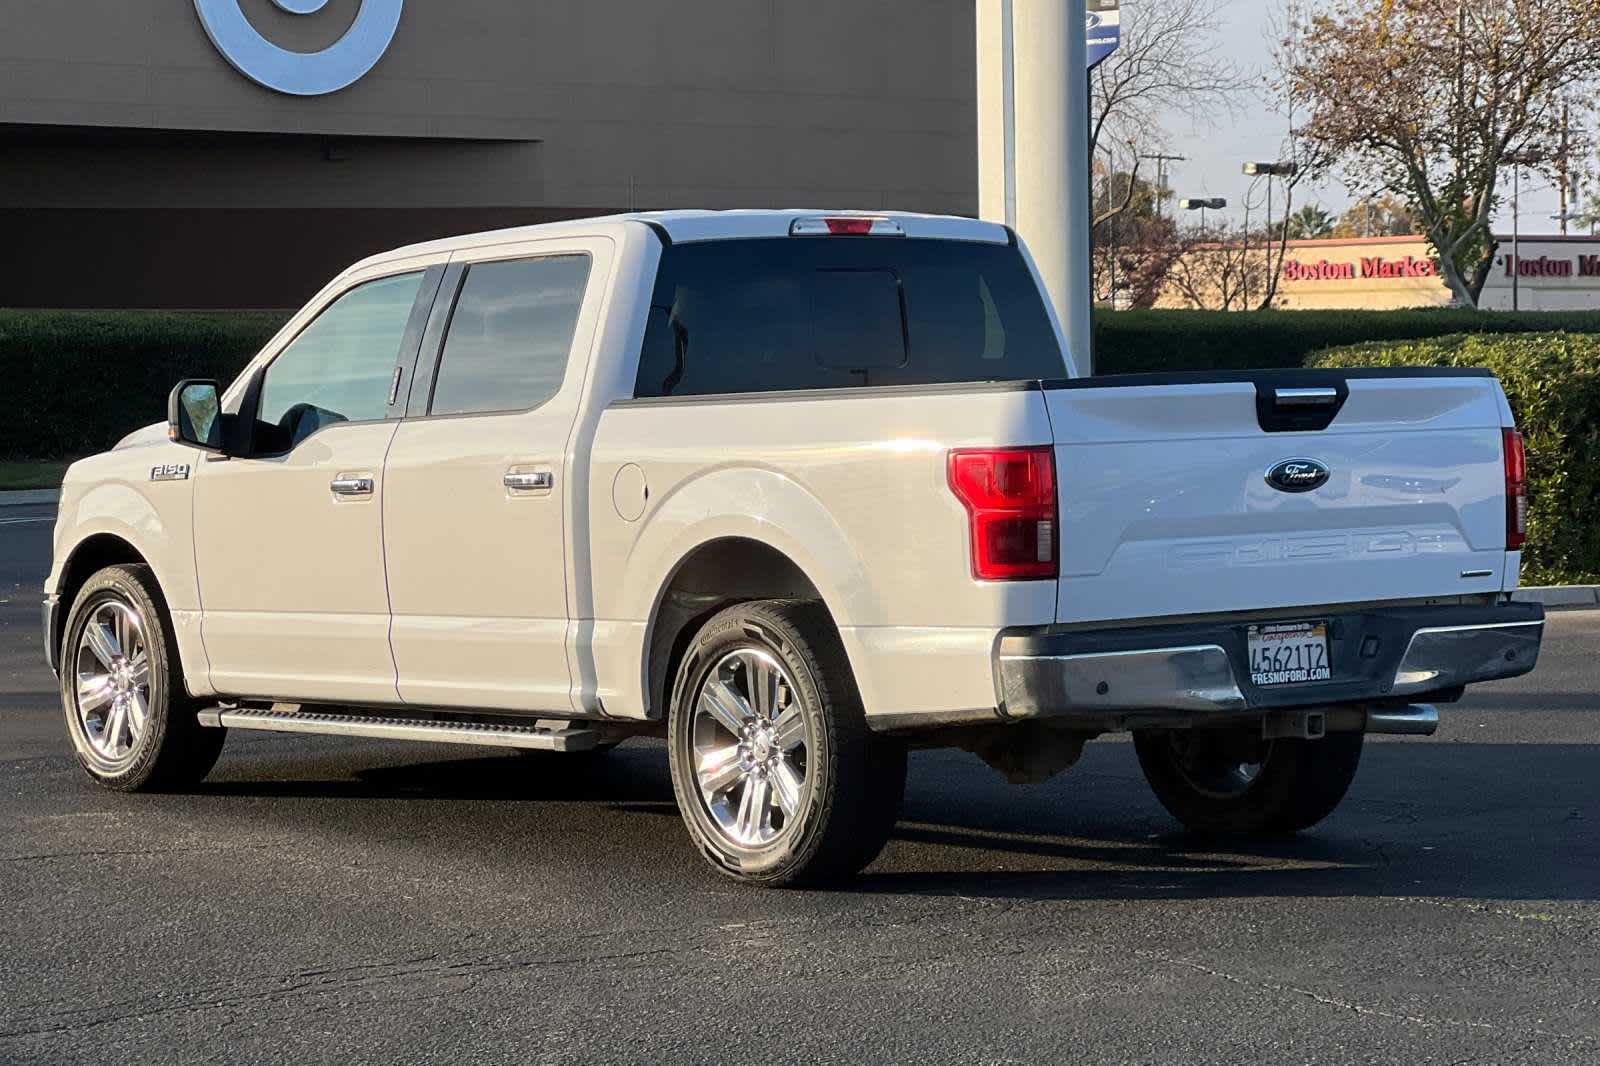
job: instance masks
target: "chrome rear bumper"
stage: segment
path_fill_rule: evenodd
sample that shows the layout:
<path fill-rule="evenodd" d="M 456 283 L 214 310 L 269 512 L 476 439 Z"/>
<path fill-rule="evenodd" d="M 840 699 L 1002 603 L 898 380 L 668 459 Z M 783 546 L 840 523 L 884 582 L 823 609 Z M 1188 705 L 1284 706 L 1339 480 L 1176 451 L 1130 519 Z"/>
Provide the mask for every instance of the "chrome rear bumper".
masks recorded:
<path fill-rule="evenodd" d="M 1426 733 L 1436 725 L 1396 704 L 1419 697 L 1454 699 L 1462 686 L 1526 674 L 1536 665 L 1543 633 L 1543 612 L 1535 605 L 1507 605 L 1491 608 L 1416 608 L 1343 613 L 1307 611 L 1305 617 L 1329 619 L 1334 679 L 1330 682 L 1264 689 L 1251 684 L 1245 633 L 1249 623 L 1184 625 L 1089 633 L 1013 634 L 1001 640 L 996 665 L 1003 715 L 1007 720 L 1069 720 L 1087 729 L 1114 730 L 1185 719 L 1253 715 L 1259 712 L 1300 707 L 1388 704 L 1395 707 L 1391 730 L 1382 710 L 1373 710 L 1370 732 Z"/>
<path fill-rule="evenodd" d="M 1198 646 L 1056 656 L 1000 656 L 999 671 L 1005 717 L 1016 719 L 1156 710 L 1213 713 L 1246 711 L 1249 705 L 1236 679 L 1226 651 L 1218 645 Z"/>
<path fill-rule="evenodd" d="M 1541 620 L 1419 629 L 1414 633 L 1394 679 L 1390 695 L 1407 696 L 1517 675 L 1531 670 L 1537 661 L 1545 623 Z"/>

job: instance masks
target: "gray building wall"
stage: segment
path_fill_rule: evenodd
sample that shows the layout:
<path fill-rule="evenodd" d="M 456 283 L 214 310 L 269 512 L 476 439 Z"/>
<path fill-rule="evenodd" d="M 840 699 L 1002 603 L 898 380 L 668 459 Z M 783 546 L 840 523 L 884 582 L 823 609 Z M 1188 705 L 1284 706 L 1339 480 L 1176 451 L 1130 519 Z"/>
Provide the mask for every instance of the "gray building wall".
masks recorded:
<path fill-rule="evenodd" d="M 450 0 L 408 0 L 394 44 L 367 78 L 329 97 L 295 98 L 259 87 L 229 65 L 208 39 L 189 0 L 6 0 L 0 15 L 0 224 L 42 253 L 0 274 L 0 303 L 57 305 L 274 306 L 295 304 L 348 260 L 381 248 L 465 229 L 637 207 L 818 206 L 976 212 L 974 9 L 966 0 Z M 333 0 L 315 16 L 290 16 L 266 0 L 238 0 L 246 15 L 270 40 L 300 52 L 324 48 L 349 28 L 361 0 Z M 93 266 L 82 255 L 110 234 L 127 249 Z"/>

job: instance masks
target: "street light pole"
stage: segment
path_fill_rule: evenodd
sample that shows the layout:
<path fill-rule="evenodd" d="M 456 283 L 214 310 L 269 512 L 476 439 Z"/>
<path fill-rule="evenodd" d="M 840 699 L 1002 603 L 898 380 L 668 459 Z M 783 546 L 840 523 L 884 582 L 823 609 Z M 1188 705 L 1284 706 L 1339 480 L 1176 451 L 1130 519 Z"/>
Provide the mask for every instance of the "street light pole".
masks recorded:
<path fill-rule="evenodd" d="M 1521 166 L 1519 162 L 1513 164 L 1514 176 L 1512 272 L 1513 284 L 1513 312 L 1520 311 L 1520 184 Z"/>
<path fill-rule="evenodd" d="M 1242 167 L 1242 173 L 1246 176 L 1267 179 L 1266 259 L 1268 300 L 1270 300 L 1274 284 L 1272 261 L 1272 250 L 1274 239 L 1272 228 L 1273 200 L 1273 177 L 1293 177 L 1299 174 L 1300 168 L 1298 163 L 1292 160 L 1275 162 L 1246 162 Z M 1248 286 L 1249 269 L 1248 224 L 1245 233 L 1246 246 L 1243 261 L 1246 289 L 1245 305 L 1247 310 L 1249 305 Z"/>
<path fill-rule="evenodd" d="M 1108 221 L 1109 231 L 1109 302 L 1111 310 L 1117 310 L 1118 234 L 1119 216 L 1114 214 Z M 1117 194 L 1115 183 L 1115 150 L 1109 143 L 1106 150 L 1108 160 L 1107 201 L 1108 212 Z M 1130 173 L 1130 198 L 1133 193 L 1132 177 Z"/>
<path fill-rule="evenodd" d="M 1140 158 L 1157 162 L 1157 180 L 1158 184 L 1157 209 L 1157 218 L 1164 217 L 1164 201 L 1168 192 L 1167 183 L 1167 163 L 1172 162 L 1182 162 L 1187 161 L 1186 157 L 1163 153 L 1145 153 Z"/>
<path fill-rule="evenodd" d="M 1520 180 L 1523 166 L 1540 163 L 1540 159 L 1525 152 L 1507 155 L 1506 160 L 1513 167 L 1513 236 L 1511 260 L 1513 311 L 1520 311 Z"/>
<path fill-rule="evenodd" d="M 1228 201 L 1223 198 L 1187 198 L 1177 202 L 1178 209 L 1186 211 L 1200 211 L 1202 231 L 1206 229 L 1207 221 L 1206 211 L 1211 210 L 1224 210 L 1228 205 Z"/>

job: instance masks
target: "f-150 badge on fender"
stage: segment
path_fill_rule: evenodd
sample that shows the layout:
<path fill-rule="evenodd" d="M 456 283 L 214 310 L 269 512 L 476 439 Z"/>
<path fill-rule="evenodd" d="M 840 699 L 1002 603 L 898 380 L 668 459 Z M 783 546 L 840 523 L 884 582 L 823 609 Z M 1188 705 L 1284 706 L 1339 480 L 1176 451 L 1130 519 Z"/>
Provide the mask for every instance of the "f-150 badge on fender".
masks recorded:
<path fill-rule="evenodd" d="M 1332 474 L 1325 465 L 1313 459 L 1298 458 L 1283 461 L 1271 468 L 1266 475 L 1267 484 L 1280 491 L 1294 494 L 1310 492 L 1326 484 Z"/>
<path fill-rule="evenodd" d="M 154 482 L 187 480 L 192 472 L 189 464 L 169 464 L 152 467 L 150 474 L 150 480 Z"/>

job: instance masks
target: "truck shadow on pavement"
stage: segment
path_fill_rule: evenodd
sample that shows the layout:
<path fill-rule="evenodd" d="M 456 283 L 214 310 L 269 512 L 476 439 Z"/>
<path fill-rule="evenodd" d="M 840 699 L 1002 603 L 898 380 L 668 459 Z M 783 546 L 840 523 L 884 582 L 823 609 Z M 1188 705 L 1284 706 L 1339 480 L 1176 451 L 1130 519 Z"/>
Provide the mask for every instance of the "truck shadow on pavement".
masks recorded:
<path fill-rule="evenodd" d="M 1156 805 L 1125 743 L 1092 745 L 1081 767 L 1047 785 L 1013 789 L 971 757 L 945 751 L 914 756 L 904 816 L 884 856 L 842 891 L 1004 899 L 1177 899 L 1224 896 L 1435 897 L 1469 900 L 1593 900 L 1600 894 L 1600 745 L 1371 744 L 1345 806 L 1314 831 L 1288 838 L 1204 839 L 1185 833 Z M 479 816 L 442 801 L 484 805 L 483 818 L 527 820 L 529 835 L 553 829 L 551 863 L 573 839 L 586 851 L 570 855 L 574 867 L 591 858 L 609 831 L 629 844 L 617 861 L 644 870 L 694 871 L 699 863 L 678 828 L 641 834 L 650 842 L 640 851 L 638 818 L 678 820 L 662 746 L 642 743 L 596 759 L 538 754 L 352 766 L 352 748 L 287 759 L 263 744 L 236 750 L 220 780 L 202 787 L 208 796 L 327 800 L 310 804 L 251 804 L 252 818 L 345 822 L 355 834 L 371 802 L 418 801 L 417 817 L 459 827 Z M 494 835 L 458 832 L 455 846 L 494 848 Z M 412 750 L 386 749 L 403 758 Z"/>

